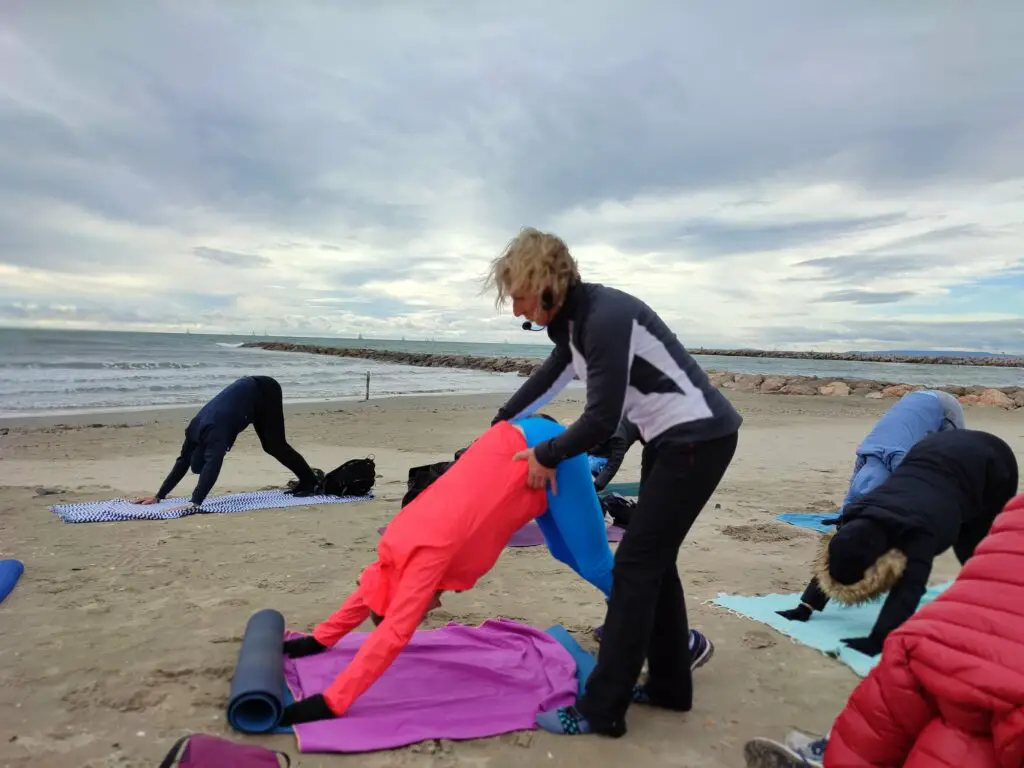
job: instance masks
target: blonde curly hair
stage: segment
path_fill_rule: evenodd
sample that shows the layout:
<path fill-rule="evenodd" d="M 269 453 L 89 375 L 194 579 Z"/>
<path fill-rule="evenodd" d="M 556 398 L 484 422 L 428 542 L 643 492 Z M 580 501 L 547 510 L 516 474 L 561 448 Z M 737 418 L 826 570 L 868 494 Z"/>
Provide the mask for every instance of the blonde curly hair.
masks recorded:
<path fill-rule="evenodd" d="M 554 306 L 558 306 L 564 298 L 570 284 L 580 280 L 578 266 L 564 241 L 555 235 L 530 227 L 525 227 L 508 243 L 501 255 L 494 259 L 484 283 L 484 290 L 496 288 L 495 306 L 499 308 L 515 293 L 539 296 L 547 289 L 551 291 Z"/>

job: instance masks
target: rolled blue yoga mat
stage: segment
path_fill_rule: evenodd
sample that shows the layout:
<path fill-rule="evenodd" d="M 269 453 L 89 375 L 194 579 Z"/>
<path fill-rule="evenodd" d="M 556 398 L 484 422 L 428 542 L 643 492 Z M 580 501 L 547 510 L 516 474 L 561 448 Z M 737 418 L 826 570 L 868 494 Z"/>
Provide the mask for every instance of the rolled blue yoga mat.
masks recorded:
<path fill-rule="evenodd" d="M 287 701 L 283 664 L 283 649 L 285 622 L 283 615 L 272 609 L 264 609 L 253 614 L 248 621 L 240 648 L 234 675 L 231 684 L 227 709 L 227 719 L 232 728 L 244 733 L 266 733 L 276 730 Z"/>

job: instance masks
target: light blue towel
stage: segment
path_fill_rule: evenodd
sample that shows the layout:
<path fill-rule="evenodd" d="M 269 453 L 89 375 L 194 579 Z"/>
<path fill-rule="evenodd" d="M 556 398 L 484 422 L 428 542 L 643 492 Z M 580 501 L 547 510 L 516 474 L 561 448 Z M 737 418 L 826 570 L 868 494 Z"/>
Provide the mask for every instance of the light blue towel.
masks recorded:
<path fill-rule="evenodd" d="M 867 636 L 874 625 L 882 605 L 882 601 L 854 607 L 845 607 L 831 601 L 823 612 L 816 612 L 808 622 L 790 621 L 778 615 L 775 611 L 790 609 L 799 605 L 800 594 L 772 594 L 761 596 L 728 595 L 721 593 L 710 602 L 737 614 L 765 624 L 798 641 L 845 663 L 860 677 L 865 677 L 882 656 L 869 657 L 842 644 L 840 639 Z M 921 606 L 928 604 L 953 582 L 948 582 L 928 589 L 921 601 Z"/>
<path fill-rule="evenodd" d="M 835 531 L 835 525 L 825 525 L 823 521 L 829 519 L 834 519 L 839 517 L 839 511 L 825 513 L 784 513 L 777 515 L 777 519 L 781 521 L 798 527 L 802 527 L 814 530 L 823 533 Z"/>

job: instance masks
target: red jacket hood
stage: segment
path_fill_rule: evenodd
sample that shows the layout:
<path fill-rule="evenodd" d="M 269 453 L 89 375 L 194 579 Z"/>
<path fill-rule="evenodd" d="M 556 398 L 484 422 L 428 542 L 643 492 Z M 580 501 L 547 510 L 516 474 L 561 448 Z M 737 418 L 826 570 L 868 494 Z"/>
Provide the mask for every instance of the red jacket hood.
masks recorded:
<path fill-rule="evenodd" d="M 825 768 L 1018 768 L 1024 767 L 1024 493 L 1010 500 L 953 584 L 887 638 L 879 665 L 859 684 L 833 726 L 824 762 Z"/>

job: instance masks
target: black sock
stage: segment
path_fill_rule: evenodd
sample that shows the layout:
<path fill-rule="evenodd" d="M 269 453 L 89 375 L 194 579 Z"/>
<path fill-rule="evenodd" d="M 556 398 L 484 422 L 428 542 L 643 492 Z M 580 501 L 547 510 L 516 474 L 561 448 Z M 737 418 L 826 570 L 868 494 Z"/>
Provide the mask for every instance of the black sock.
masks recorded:
<path fill-rule="evenodd" d="M 305 636 L 291 639 L 284 642 L 283 647 L 284 655 L 290 658 L 296 658 L 316 654 L 327 650 L 327 647 L 318 642 L 313 635 Z"/>
<path fill-rule="evenodd" d="M 331 719 L 336 717 L 327 705 L 322 693 L 303 699 L 290 705 L 283 710 L 280 726 L 289 726 L 306 722 Z"/>

